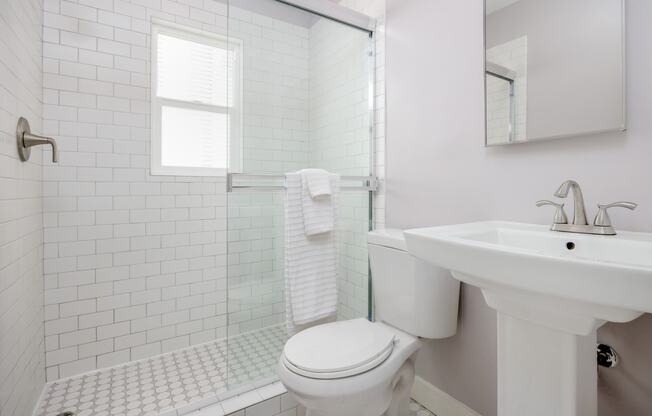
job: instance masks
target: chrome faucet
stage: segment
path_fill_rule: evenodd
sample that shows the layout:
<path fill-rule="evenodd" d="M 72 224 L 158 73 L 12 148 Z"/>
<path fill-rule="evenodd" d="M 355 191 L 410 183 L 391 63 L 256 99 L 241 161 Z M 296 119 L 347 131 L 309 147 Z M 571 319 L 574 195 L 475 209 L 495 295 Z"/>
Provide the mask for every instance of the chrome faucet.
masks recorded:
<path fill-rule="evenodd" d="M 566 180 L 558 189 L 554 195 L 559 198 L 567 198 L 570 189 L 573 191 L 574 207 L 574 215 L 573 224 L 578 225 L 586 225 L 588 224 L 583 196 L 580 185 L 576 181 L 570 180 Z"/>
<path fill-rule="evenodd" d="M 566 198 L 570 190 L 573 190 L 574 208 L 574 216 L 572 224 L 568 224 L 568 220 L 564 208 L 564 204 L 559 204 L 551 201 L 543 200 L 536 203 L 538 207 L 549 205 L 556 207 L 555 215 L 551 229 L 553 231 L 590 234 L 603 235 L 615 235 L 616 232 L 611 223 L 607 210 L 614 207 L 620 207 L 633 210 L 637 207 L 637 203 L 627 202 L 617 202 L 610 204 L 598 204 L 599 209 L 592 225 L 588 224 L 583 196 L 580 185 L 575 181 L 570 180 L 563 182 L 554 195 L 559 198 Z"/>

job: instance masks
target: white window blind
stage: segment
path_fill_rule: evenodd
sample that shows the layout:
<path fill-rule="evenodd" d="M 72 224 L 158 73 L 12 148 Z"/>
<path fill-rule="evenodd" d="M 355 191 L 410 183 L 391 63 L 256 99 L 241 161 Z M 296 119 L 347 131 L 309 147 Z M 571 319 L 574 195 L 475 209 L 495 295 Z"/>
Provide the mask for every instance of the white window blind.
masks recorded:
<path fill-rule="evenodd" d="M 197 30 L 154 24 L 152 32 L 152 174 L 171 175 L 191 175 L 212 176 L 225 174 L 227 170 L 239 171 L 241 164 L 241 104 L 240 81 L 241 43 Z"/>

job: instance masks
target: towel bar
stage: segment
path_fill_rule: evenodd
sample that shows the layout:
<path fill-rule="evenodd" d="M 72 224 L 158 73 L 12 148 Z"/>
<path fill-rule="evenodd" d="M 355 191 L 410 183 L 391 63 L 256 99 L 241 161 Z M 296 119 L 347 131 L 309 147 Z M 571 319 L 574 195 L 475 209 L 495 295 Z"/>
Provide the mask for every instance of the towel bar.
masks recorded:
<path fill-rule="evenodd" d="M 234 173 L 227 174 L 227 192 L 233 192 L 241 190 L 252 191 L 266 191 L 285 190 L 285 175 L 262 175 Z M 373 176 L 341 176 L 341 182 L 358 182 L 358 185 L 348 185 L 344 184 L 339 188 L 344 191 L 361 191 L 374 192 L 378 190 L 379 181 L 377 177 Z M 234 184 L 236 180 L 245 181 L 245 184 Z M 263 184 L 256 184 L 256 182 L 265 182 L 265 181 L 273 183 Z"/>

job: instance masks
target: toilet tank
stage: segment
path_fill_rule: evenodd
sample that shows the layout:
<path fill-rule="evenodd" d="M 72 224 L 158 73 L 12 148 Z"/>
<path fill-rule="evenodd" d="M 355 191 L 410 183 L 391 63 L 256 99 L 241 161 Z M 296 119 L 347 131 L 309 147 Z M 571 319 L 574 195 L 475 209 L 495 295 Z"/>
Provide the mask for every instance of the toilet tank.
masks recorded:
<path fill-rule="evenodd" d="M 402 230 L 388 229 L 384 230 L 371 231 L 368 236 L 369 253 L 376 320 L 381 321 L 415 336 L 433 339 L 449 337 L 456 333 L 457 325 L 459 293 L 460 283 L 446 270 L 427 263 L 412 256 L 408 253 Z"/>

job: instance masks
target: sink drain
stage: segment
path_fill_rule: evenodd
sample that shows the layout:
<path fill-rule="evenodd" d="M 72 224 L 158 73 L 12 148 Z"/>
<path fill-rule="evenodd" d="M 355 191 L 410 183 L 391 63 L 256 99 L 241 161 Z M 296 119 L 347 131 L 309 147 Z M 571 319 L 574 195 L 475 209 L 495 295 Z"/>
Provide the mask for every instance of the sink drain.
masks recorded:
<path fill-rule="evenodd" d="M 71 411 L 67 411 L 57 414 L 57 416 L 75 416 L 75 413 Z"/>

